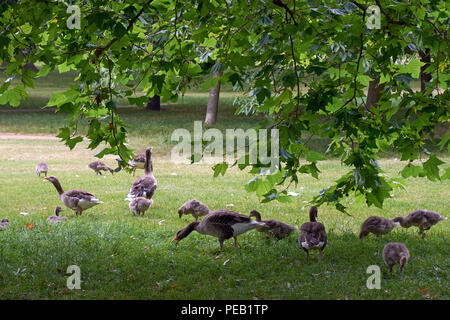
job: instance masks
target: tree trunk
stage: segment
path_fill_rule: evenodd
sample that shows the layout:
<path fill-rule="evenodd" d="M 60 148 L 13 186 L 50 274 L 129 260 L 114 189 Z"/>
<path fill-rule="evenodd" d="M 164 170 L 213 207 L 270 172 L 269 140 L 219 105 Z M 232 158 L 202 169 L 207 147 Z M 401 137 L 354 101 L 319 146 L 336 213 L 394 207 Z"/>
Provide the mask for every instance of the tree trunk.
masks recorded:
<path fill-rule="evenodd" d="M 158 95 L 156 95 L 151 98 L 149 98 L 149 101 L 146 107 L 146 110 L 153 111 L 159 111 L 161 110 L 160 105 L 160 96 Z"/>
<path fill-rule="evenodd" d="M 425 73 L 426 68 L 428 68 L 430 64 L 429 63 L 431 62 L 430 49 L 426 48 L 424 52 L 420 50 L 419 53 L 421 59 L 420 61 L 426 63 L 420 69 L 421 90 L 422 93 L 424 93 L 426 89 L 426 82 L 430 82 L 432 78 L 431 74 L 427 73 Z"/>
<path fill-rule="evenodd" d="M 205 121 L 205 125 L 213 125 L 215 124 L 217 120 L 218 108 L 218 104 L 219 100 L 221 83 L 219 79 L 217 86 L 210 88 L 208 101 L 207 106 Z M 212 77 L 219 77 L 223 74 L 220 72 L 214 72 Z"/>
<path fill-rule="evenodd" d="M 366 107 L 369 111 L 371 107 L 376 106 L 381 97 L 381 94 L 384 89 L 385 85 L 383 84 L 379 85 L 380 78 L 378 77 L 370 81 L 368 91 L 366 103 Z"/>

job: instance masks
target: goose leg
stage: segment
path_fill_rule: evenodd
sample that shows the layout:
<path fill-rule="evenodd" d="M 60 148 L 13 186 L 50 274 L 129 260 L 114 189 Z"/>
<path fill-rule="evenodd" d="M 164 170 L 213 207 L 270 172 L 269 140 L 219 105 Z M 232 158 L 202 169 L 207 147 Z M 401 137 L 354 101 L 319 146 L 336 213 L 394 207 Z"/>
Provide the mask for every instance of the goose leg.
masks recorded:
<path fill-rule="evenodd" d="M 232 237 L 234 238 L 234 246 L 236 249 L 237 245 L 237 240 L 236 236 Z"/>
<path fill-rule="evenodd" d="M 134 177 L 135 175 L 136 167 L 135 169 L 134 167 L 132 176 Z"/>
<path fill-rule="evenodd" d="M 306 250 L 305 249 L 307 260 L 308 262 L 309 260 L 309 252 Z"/>
<path fill-rule="evenodd" d="M 320 250 L 319 253 L 318 258 L 319 256 L 319 261 L 322 260 L 322 250 Z"/>
<path fill-rule="evenodd" d="M 224 240 L 223 239 L 219 239 L 220 249 L 223 249 L 223 244 Z"/>

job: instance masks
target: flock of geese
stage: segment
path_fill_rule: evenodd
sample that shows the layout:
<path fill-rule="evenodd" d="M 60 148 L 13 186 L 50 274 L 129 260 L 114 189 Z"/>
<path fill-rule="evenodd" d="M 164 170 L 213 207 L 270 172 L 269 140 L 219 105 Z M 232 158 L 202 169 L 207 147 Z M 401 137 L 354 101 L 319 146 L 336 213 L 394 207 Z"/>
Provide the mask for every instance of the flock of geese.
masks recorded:
<path fill-rule="evenodd" d="M 206 204 L 194 199 L 186 202 L 177 210 L 180 218 L 184 215 L 192 215 L 196 220 L 178 231 L 172 241 L 177 244 L 195 230 L 201 234 L 212 236 L 218 238 L 221 250 L 225 240 L 233 238 L 235 248 L 237 245 L 237 236 L 253 229 L 257 231 L 266 233 L 268 238 L 275 238 L 279 240 L 287 237 L 298 228 L 277 220 L 262 220 L 261 215 L 258 211 L 252 210 L 248 216 L 229 210 L 210 210 Z M 153 174 L 152 153 L 152 148 L 148 147 L 144 153 L 139 154 L 129 162 L 134 176 L 136 169 L 145 169 L 144 175 L 134 181 L 126 198 L 129 202 L 129 208 L 135 215 L 143 215 L 153 204 L 153 196 L 157 188 L 157 181 Z M 391 220 L 382 217 L 372 216 L 365 220 L 361 226 L 359 236 L 361 241 L 371 233 L 377 236 L 386 234 L 399 225 L 405 228 L 415 226 L 419 228 L 419 235 L 425 236 L 424 232 L 440 221 L 446 218 L 435 212 L 424 210 L 417 210 L 404 217 L 397 217 Z M 88 192 L 81 190 L 74 190 L 64 191 L 58 179 L 53 176 L 47 177 L 48 165 L 42 162 L 36 166 L 36 172 L 39 176 L 43 173 L 46 179 L 54 185 L 63 204 L 79 215 L 84 211 L 103 202 Z M 299 247 L 305 251 L 309 261 L 309 250 L 319 250 L 318 259 L 322 260 L 322 253 L 327 244 L 327 233 L 324 225 L 317 221 L 318 212 L 317 207 L 311 206 L 309 213 L 309 221 L 300 226 L 298 241 Z M 393 265 L 398 264 L 401 272 L 407 263 L 410 256 L 408 249 L 403 243 L 387 243 L 383 251 L 383 258 L 391 274 Z M 104 171 L 109 171 L 113 174 L 113 170 L 101 161 L 95 161 L 87 165 L 99 175 Z M 66 220 L 66 217 L 58 215 L 63 209 L 57 205 L 53 215 L 48 218 L 47 223 L 58 223 Z M 4 230 L 8 226 L 9 220 L 5 218 L 0 221 L 0 230 Z M 200 216 L 204 218 L 199 221 Z"/>

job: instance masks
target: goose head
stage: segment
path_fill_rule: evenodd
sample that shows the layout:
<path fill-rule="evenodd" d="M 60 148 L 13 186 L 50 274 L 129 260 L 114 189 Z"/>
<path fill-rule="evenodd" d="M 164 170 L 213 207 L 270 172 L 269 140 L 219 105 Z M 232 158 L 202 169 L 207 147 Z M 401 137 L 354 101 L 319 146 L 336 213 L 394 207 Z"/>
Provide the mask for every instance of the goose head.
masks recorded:
<path fill-rule="evenodd" d="M 318 210 L 316 206 L 312 206 L 310 209 L 309 213 L 310 221 L 311 222 L 316 222 L 316 219 L 318 215 Z"/>
<path fill-rule="evenodd" d="M 261 222 L 261 215 L 258 211 L 254 210 L 253 209 L 250 213 L 249 217 L 252 218 L 250 217 L 255 217 L 256 219 L 256 221 Z"/>
<path fill-rule="evenodd" d="M 56 177 L 52 176 L 48 177 L 45 177 L 44 179 L 49 181 L 54 185 L 60 195 L 61 194 L 63 193 L 63 190 L 58 179 Z"/>
<path fill-rule="evenodd" d="M 393 222 L 402 225 L 400 226 L 405 226 L 405 221 L 404 217 L 394 217 L 396 218 L 392 219 Z"/>
<path fill-rule="evenodd" d="M 189 224 L 189 225 L 182 229 L 178 231 L 176 235 L 172 240 L 171 242 L 175 242 L 176 240 L 176 245 L 183 239 L 187 237 L 192 231 L 194 231 L 200 222 L 196 221 Z"/>
<path fill-rule="evenodd" d="M 62 210 L 63 211 L 61 207 L 59 206 L 57 206 L 54 211 L 55 216 L 59 216 L 59 214 Z"/>

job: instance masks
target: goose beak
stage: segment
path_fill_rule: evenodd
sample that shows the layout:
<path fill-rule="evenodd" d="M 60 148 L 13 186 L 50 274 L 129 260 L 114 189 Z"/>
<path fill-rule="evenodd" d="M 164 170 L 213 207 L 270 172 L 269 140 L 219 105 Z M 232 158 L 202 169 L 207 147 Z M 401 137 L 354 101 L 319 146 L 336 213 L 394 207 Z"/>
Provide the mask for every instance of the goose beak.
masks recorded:
<path fill-rule="evenodd" d="M 176 241 L 175 245 L 177 245 L 179 243 L 180 239 L 179 240 L 177 236 L 175 236 L 171 241 L 172 243 Z"/>

